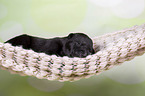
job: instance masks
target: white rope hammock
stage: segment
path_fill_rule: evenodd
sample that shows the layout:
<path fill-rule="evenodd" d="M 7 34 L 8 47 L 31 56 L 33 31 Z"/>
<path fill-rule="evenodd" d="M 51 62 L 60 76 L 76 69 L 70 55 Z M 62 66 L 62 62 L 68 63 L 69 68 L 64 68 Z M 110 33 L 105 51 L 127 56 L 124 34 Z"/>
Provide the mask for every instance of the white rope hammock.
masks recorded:
<path fill-rule="evenodd" d="M 7 70 L 13 73 L 17 73 L 21 75 L 35 76 L 36 77 L 40 79 L 56 80 L 63 81 L 71 81 L 78 80 L 82 78 L 87 78 L 93 75 L 96 75 L 100 73 L 105 70 L 107 70 L 114 66 L 124 62 L 132 59 L 136 56 L 141 55 L 145 52 L 145 25 L 140 25 L 142 26 L 135 26 L 129 29 L 128 29 L 114 33 L 112 33 L 98 37 L 93 38 L 93 46 L 95 51 L 99 51 L 95 53 L 95 54 L 87 56 L 86 58 L 77 58 L 79 57 L 70 58 L 65 56 L 63 57 L 58 57 L 55 55 L 47 55 L 43 53 L 37 53 L 31 50 L 27 50 L 22 48 L 23 47 L 15 47 L 10 44 L 6 43 L 7 44 L 0 43 L 0 68 L 3 69 Z"/>

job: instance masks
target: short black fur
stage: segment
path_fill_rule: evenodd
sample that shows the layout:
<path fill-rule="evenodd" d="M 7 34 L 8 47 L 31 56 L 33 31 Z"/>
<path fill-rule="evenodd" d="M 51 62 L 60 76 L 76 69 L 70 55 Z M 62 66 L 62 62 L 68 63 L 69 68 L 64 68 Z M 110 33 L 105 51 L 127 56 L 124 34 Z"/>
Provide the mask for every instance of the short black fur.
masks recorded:
<path fill-rule="evenodd" d="M 5 42 L 6 43 L 10 43 L 14 46 L 21 46 L 25 49 L 30 49 L 34 50 L 34 51 L 39 53 L 42 52 L 40 53 L 45 53 L 49 55 L 55 55 L 59 56 L 63 57 L 61 56 L 76 57 L 86 57 L 88 55 L 94 54 L 93 44 L 91 39 L 86 35 L 82 33 L 72 33 L 70 34 L 66 37 L 59 38 L 59 37 L 54 38 L 50 39 L 46 39 L 38 37 L 36 37 L 25 34 L 17 36 Z"/>

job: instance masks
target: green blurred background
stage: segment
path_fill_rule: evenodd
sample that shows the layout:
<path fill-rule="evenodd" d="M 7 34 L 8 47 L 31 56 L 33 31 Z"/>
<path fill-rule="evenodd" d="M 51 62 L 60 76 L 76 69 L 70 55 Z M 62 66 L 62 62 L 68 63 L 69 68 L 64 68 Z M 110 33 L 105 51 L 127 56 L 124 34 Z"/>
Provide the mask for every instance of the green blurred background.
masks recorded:
<path fill-rule="evenodd" d="M 93 37 L 120 30 L 130 27 L 134 25 L 139 25 L 145 23 L 145 0 L 0 0 L 0 41 L 3 42 L 17 35 L 24 33 L 31 35 L 50 38 L 51 37 L 65 36 L 72 32 L 83 32 L 87 34 L 93 38 Z M 74 82 L 60 82 L 56 81 L 40 80 L 33 77 L 29 77 L 27 76 L 23 77 L 16 74 L 11 74 L 8 72 L 0 69 L 0 96 L 145 96 L 145 63 L 144 65 L 145 59 L 145 55 L 142 56 L 137 57 L 131 61 L 123 63 L 122 65 L 115 67 L 108 71 L 104 72 L 97 76 L 93 76 L 88 79 L 84 79 Z"/>

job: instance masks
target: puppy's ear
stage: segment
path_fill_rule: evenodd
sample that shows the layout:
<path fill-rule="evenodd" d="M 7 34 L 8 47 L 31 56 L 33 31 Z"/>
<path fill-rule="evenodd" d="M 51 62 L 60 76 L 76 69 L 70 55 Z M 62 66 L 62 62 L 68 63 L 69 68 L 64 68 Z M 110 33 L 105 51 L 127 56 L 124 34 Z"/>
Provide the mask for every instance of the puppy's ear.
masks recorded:
<path fill-rule="evenodd" d="M 71 32 L 68 36 L 69 39 L 73 37 L 75 35 L 72 33 Z"/>

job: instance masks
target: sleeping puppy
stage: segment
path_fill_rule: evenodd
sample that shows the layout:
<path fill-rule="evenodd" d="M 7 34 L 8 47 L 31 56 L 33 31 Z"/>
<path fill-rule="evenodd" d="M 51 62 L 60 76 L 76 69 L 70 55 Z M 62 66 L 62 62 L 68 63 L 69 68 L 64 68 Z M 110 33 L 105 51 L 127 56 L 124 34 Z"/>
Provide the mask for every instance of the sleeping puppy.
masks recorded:
<path fill-rule="evenodd" d="M 31 36 L 25 34 L 18 36 L 15 37 L 5 42 L 6 43 L 10 43 L 14 46 L 21 46 L 25 49 L 30 49 L 34 50 L 34 51 L 39 53 L 42 52 L 40 53 L 45 53 L 49 55 L 54 55 L 52 54 L 59 56 L 77 57 L 84 58 L 82 57 L 86 57 L 86 56 L 94 53 L 93 44 L 91 39 L 86 35 L 82 33 L 72 33 L 70 34 L 66 37 L 59 38 L 59 37 L 54 38 L 50 39 L 46 39 L 37 37 Z"/>

